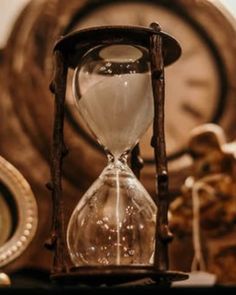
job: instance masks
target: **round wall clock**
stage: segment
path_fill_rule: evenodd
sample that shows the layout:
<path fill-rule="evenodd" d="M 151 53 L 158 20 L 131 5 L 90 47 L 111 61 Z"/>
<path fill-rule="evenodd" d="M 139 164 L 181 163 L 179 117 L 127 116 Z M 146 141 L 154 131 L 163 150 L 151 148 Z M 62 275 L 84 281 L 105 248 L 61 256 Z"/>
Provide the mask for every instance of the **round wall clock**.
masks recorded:
<path fill-rule="evenodd" d="M 166 129 L 167 151 L 170 159 L 174 159 L 180 156 L 184 151 L 189 133 L 195 126 L 208 121 L 218 121 L 220 118 L 224 109 L 224 98 L 226 85 L 225 70 L 222 66 L 222 60 L 218 59 L 217 50 L 212 41 L 206 33 L 199 31 L 194 23 L 177 12 L 177 7 L 168 5 L 166 0 L 162 2 L 166 5 L 153 1 L 115 1 L 100 1 L 107 4 L 99 6 L 83 17 L 79 16 L 72 21 L 71 28 L 69 25 L 68 30 L 71 30 L 94 26 L 102 25 L 123 24 L 127 25 L 132 24 L 143 26 L 149 26 L 152 21 L 158 21 L 161 25 L 163 30 L 175 36 L 180 43 L 183 50 L 183 54 L 179 62 L 171 66 L 166 69 Z M 146 138 L 143 139 L 142 144 L 144 149 L 143 154 L 144 158 L 151 163 L 153 157 L 151 148 L 149 148 L 150 137 L 146 133 Z M 75 116 L 73 100 L 69 105 L 69 115 L 73 117 L 75 125 L 80 125 L 79 118 Z"/>
<path fill-rule="evenodd" d="M 51 140 L 53 101 L 48 86 L 52 78 L 52 49 L 56 40 L 62 35 L 79 28 L 101 25 L 129 24 L 146 26 L 155 21 L 159 22 L 164 30 L 175 37 L 181 44 L 183 51 L 182 57 L 172 66 L 166 67 L 166 128 L 168 160 L 170 175 L 170 188 L 174 195 L 191 169 L 191 161 L 186 152 L 189 131 L 201 123 L 214 122 L 222 126 L 229 140 L 235 139 L 236 109 L 235 91 L 236 62 L 235 55 L 236 50 L 235 37 L 235 21 L 217 1 L 207 0 L 99 0 L 35 0 L 30 2 L 17 20 L 3 54 L 3 64 L 1 68 L 1 93 L 0 109 L 3 126 L 0 131 L 1 141 L 0 152 L 23 172 L 29 181 L 38 200 L 39 214 L 39 230 L 35 240 L 43 242 L 47 237 L 49 229 L 48 222 L 43 216 L 49 216 L 51 212 L 51 201 L 49 193 L 45 191 L 44 185 L 49 179 L 50 144 Z M 65 128 L 65 140 L 70 150 L 64 166 L 64 192 L 72 211 L 79 198 L 97 177 L 104 167 L 105 157 L 73 108 L 70 93 L 67 93 L 67 104 Z M 149 146 L 150 135 L 147 131 L 141 142 L 141 154 L 145 161 L 145 165 L 142 171 L 142 181 L 151 194 L 154 190 L 154 176 L 153 153 Z M 48 255 L 42 249 L 40 258 L 34 260 L 35 265 L 48 264 Z M 34 243 L 32 253 L 38 253 L 38 243 Z M 67 212 L 69 217 L 72 212 Z"/>
<path fill-rule="evenodd" d="M 232 68 L 232 54 L 235 47 L 225 35 L 230 32 L 230 28 L 234 22 L 220 5 L 218 1 L 152 1 L 112 1 L 104 0 L 95 2 L 91 1 L 82 7 L 65 29 L 65 33 L 78 29 L 93 26 L 123 24 L 127 25 L 131 24 L 143 26 L 147 26 L 153 21 L 158 21 L 164 30 L 175 37 L 181 44 L 183 54 L 179 61 L 166 69 L 166 130 L 167 152 L 169 160 L 169 169 L 174 174 L 191 165 L 190 159 L 186 154 L 186 147 L 190 131 L 195 127 L 207 122 L 212 122 L 222 125 L 230 139 L 235 138 L 231 128 L 235 119 L 234 112 L 230 111 L 230 106 L 234 106 L 235 102 L 232 91 L 232 83 L 231 70 L 235 71 L 235 62 Z M 97 145 L 82 123 L 78 113 L 74 109 L 74 102 L 70 100 L 72 96 L 68 93 L 68 102 L 67 115 L 70 122 L 78 133 L 83 135 L 92 145 Z M 150 179 L 153 171 L 153 151 L 150 145 L 150 139 L 152 132 L 150 127 L 141 142 L 141 153 L 148 167 L 146 170 L 146 179 Z M 225 22 L 224 32 L 215 28 L 218 19 L 222 26 Z"/>

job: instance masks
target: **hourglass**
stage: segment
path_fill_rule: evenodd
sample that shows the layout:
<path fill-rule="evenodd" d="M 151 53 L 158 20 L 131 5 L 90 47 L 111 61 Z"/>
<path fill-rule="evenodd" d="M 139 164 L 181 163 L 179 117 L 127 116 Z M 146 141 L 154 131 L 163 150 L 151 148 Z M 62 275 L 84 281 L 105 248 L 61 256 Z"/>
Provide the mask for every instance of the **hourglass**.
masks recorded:
<path fill-rule="evenodd" d="M 55 117 L 53 138 L 52 181 L 51 185 L 54 207 L 52 238 L 49 244 L 55 250 L 53 277 L 58 279 L 67 278 L 94 283 L 127 281 L 145 277 L 149 277 L 155 281 L 184 279 L 185 274 L 168 271 L 167 243 L 171 239 L 167 222 L 167 190 L 168 181 L 166 165 L 164 133 L 164 66 L 173 62 L 179 57 L 181 50 L 176 40 L 161 31 L 159 25 L 153 23 L 150 28 L 134 27 L 99 27 L 86 29 L 72 33 L 58 41 L 54 49 L 56 63 L 55 78 L 50 87 L 55 96 Z M 67 72 L 68 68 L 74 69 L 74 73 L 72 86 L 75 105 L 92 134 L 103 148 L 108 160 L 108 164 L 97 179 L 79 201 L 70 218 L 67 229 L 64 228 L 64 212 L 61 182 L 61 172 L 62 160 L 66 153 L 63 135 L 64 105 Z M 155 150 L 158 177 L 157 181 L 158 197 L 154 201 L 126 163 L 131 150 L 138 149 L 138 141 L 153 121 L 153 133 L 152 144 Z M 138 153 L 133 153 L 132 163 L 139 164 Z M 71 268 L 66 260 L 67 255 L 72 264 Z"/>

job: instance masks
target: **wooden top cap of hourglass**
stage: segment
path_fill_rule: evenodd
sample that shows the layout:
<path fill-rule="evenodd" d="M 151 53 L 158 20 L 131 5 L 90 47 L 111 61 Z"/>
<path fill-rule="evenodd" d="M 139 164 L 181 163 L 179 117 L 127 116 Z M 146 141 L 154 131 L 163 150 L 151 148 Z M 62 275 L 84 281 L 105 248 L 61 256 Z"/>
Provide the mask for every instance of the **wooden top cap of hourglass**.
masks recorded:
<path fill-rule="evenodd" d="M 165 66 L 169 65 L 175 61 L 180 57 L 181 53 L 181 48 L 179 44 L 173 37 L 162 31 L 158 32 L 150 28 L 134 26 L 102 26 L 100 27 L 94 27 L 81 30 L 73 32 L 63 37 L 55 44 L 54 51 L 57 50 L 61 51 L 64 56 L 66 62 L 68 67 L 75 68 L 78 64 L 78 62 L 81 58 L 87 51 L 95 46 L 100 45 L 112 44 L 117 43 L 123 43 L 143 46 L 144 47 L 149 48 L 150 36 L 153 34 L 159 34 L 163 37 L 163 42 L 164 62 Z"/>

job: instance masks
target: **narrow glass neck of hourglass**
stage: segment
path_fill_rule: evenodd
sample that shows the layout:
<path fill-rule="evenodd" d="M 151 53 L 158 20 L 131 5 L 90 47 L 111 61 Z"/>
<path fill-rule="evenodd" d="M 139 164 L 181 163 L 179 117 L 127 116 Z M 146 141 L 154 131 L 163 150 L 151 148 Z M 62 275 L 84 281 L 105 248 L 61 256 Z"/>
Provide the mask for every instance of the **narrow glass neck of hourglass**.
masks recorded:
<path fill-rule="evenodd" d="M 111 165 L 118 168 L 121 166 L 126 166 L 127 164 L 128 152 L 125 152 L 118 156 L 115 156 L 110 153 L 107 154 L 108 164 L 110 167 Z"/>

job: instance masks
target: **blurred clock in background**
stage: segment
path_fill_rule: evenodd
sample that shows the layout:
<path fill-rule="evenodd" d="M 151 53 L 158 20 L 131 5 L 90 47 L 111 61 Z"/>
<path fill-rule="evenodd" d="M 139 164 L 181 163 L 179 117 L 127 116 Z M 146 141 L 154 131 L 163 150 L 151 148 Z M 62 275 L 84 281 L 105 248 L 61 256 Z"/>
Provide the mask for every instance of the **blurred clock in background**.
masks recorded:
<path fill-rule="evenodd" d="M 192 23 L 188 21 L 181 15 L 176 13 L 174 6 L 162 6 L 154 1 L 136 1 L 116 2 L 112 1 L 106 5 L 99 7 L 83 17 L 79 17 L 73 20 L 72 25 L 68 30 L 80 29 L 93 26 L 102 25 L 124 24 L 125 25 L 133 24 L 143 26 L 149 26 L 151 22 L 158 21 L 164 30 L 174 36 L 180 43 L 183 50 L 183 54 L 179 62 L 171 66 L 166 69 L 166 129 L 167 151 L 168 155 L 172 159 L 176 158 L 182 154 L 186 146 L 188 135 L 192 128 L 205 122 L 214 121 L 219 121 L 224 110 L 225 86 L 225 74 L 222 65 L 222 61 L 218 59 L 217 50 L 214 46 L 212 40 L 207 37 L 206 33 L 199 30 Z M 142 142 L 144 158 L 150 161 L 153 157 L 153 153 L 150 144 L 151 127 L 150 130 Z M 78 112 L 74 111 L 73 101 L 69 105 L 69 109 L 75 121 L 75 125 L 80 125 Z"/>
<path fill-rule="evenodd" d="M 177 172 L 178 176 L 180 170 L 190 167 L 191 163 L 190 159 L 186 154 L 186 147 L 190 131 L 195 127 L 207 122 L 213 122 L 224 126 L 229 137 L 234 138 L 233 126 L 235 118 L 235 112 L 230 110 L 235 104 L 235 100 L 230 89 L 233 84 L 230 70 L 235 71 L 235 62 L 231 64 L 235 45 L 224 35 L 230 32 L 235 21 L 226 16 L 226 12 L 217 1 L 160 1 L 92 1 L 83 7 L 74 17 L 66 29 L 66 33 L 74 30 L 93 26 L 118 24 L 147 26 L 154 21 L 158 21 L 164 30 L 175 37 L 180 42 L 183 52 L 182 56 L 178 62 L 166 68 L 166 121 L 165 128 L 166 132 L 167 150 L 169 161 L 169 168 L 173 175 Z M 83 135 L 91 145 L 96 145 L 82 121 L 78 112 L 74 111 L 74 102 L 69 99 L 73 96 L 68 93 L 68 119 L 79 135 Z M 152 179 L 153 171 L 153 151 L 149 144 L 152 132 L 151 127 L 141 141 L 141 150 L 143 158 L 148 166 L 143 174 L 146 181 Z M 173 179 L 173 189 L 177 188 L 180 181 L 176 175 Z M 218 20 L 221 25 L 221 32 L 215 27 Z"/>
<path fill-rule="evenodd" d="M 181 44 L 184 53 L 178 62 L 166 69 L 166 127 L 168 162 L 170 173 L 170 186 L 174 196 L 191 169 L 191 160 L 186 153 L 188 134 L 193 127 L 206 122 L 214 122 L 222 126 L 230 142 L 236 135 L 236 95 L 235 21 L 217 1 L 207 0 L 99 0 L 34 0 L 29 3 L 18 18 L 3 53 L 3 63 L 0 74 L 1 91 L 0 110 L 2 127 L 0 131 L 1 142 L 0 153 L 18 167 L 30 183 L 38 201 L 39 219 L 39 229 L 30 248 L 28 256 L 20 258 L 17 267 L 26 266 L 44 267 L 49 265 L 48 255 L 42 246 L 50 228 L 48 218 L 51 213 L 51 202 L 50 195 L 43 186 L 49 179 L 50 146 L 53 114 L 53 100 L 48 88 L 52 75 L 52 49 L 55 42 L 60 36 L 77 29 L 91 26 L 104 25 L 129 24 L 146 26 L 155 21 L 159 22 L 163 29 L 175 37 Z M 67 212 L 69 216 L 79 198 L 97 177 L 103 168 L 105 161 L 103 154 L 74 109 L 70 94 L 67 92 L 67 106 L 65 128 L 65 140 L 71 152 L 65 161 L 64 172 L 64 192 L 70 207 Z M 142 181 L 151 194 L 154 190 L 154 175 L 153 152 L 149 146 L 150 130 L 141 141 L 141 152 L 146 164 L 142 172 Z M 30 261 L 33 254 L 35 259 Z"/>

